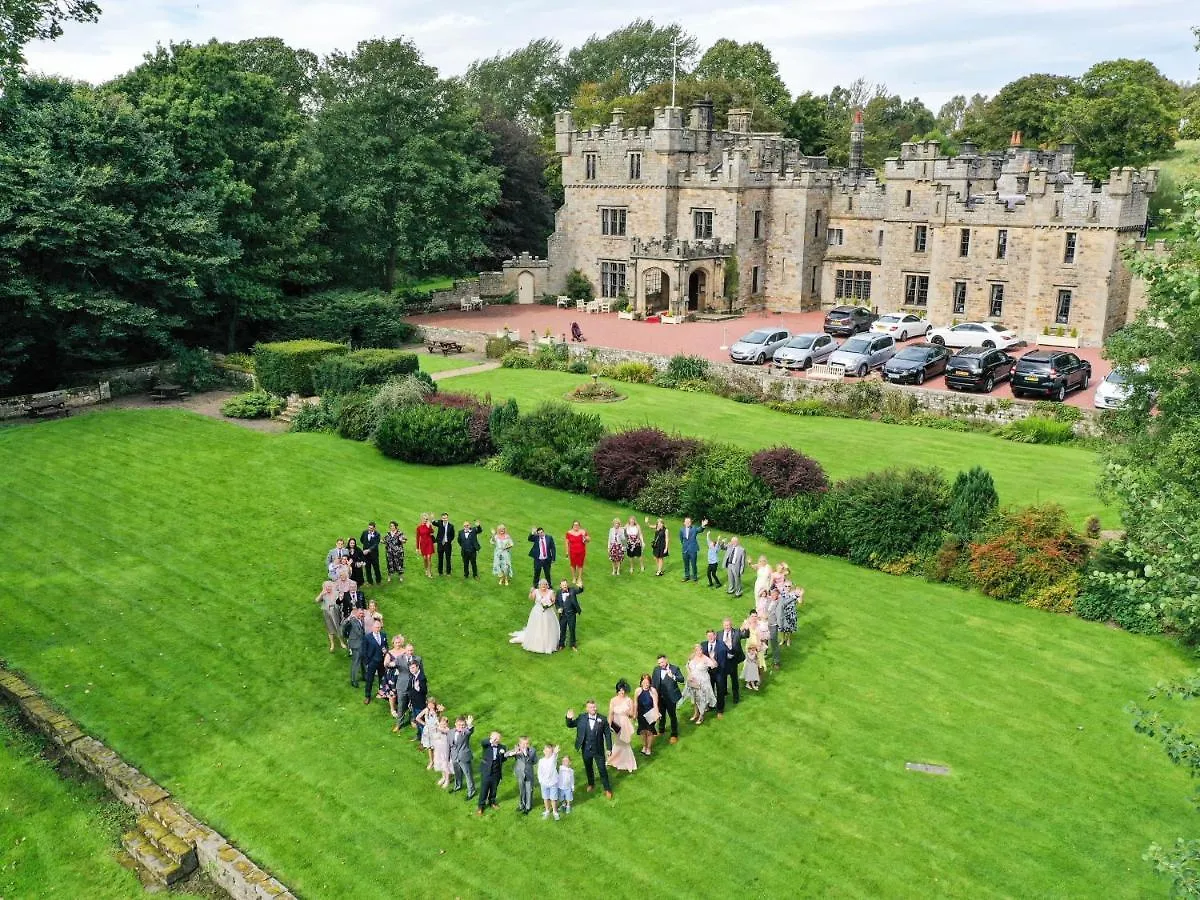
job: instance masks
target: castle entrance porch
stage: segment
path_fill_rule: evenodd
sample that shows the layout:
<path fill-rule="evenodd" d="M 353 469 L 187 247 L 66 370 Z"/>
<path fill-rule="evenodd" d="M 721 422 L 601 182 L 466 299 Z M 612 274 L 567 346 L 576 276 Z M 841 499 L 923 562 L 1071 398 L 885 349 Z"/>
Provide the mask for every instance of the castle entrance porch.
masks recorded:
<path fill-rule="evenodd" d="M 698 312 L 703 311 L 707 308 L 708 292 L 708 279 L 707 272 L 703 269 L 697 269 L 689 276 L 687 306 L 688 312 Z"/>
<path fill-rule="evenodd" d="M 691 242 L 668 238 L 646 240 L 634 238 L 631 243 L 630 257 L 637 269 L 636 284 L 636 309 L 644 313 L 662 312 L 674 316 L 682 316 L 724 306 L 722 293 L 725 262 L 733 254 L 733 247 L 714 239 Z"/>
<path fill-rule="evenodd" d="M 655 267 L 643 271 L 643 300 L 642 309 L 646 315 L 669 310 L 670 302 L 670 279 L 668 274 L 660 268 Z"/>

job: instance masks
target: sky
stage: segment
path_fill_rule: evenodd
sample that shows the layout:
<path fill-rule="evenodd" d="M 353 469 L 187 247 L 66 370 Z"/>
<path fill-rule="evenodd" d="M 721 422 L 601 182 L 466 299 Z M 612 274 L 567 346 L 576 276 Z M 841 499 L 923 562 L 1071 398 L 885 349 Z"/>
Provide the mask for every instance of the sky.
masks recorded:
<path fill-rule="evenodd" d="M 591 0 L 514 0 L 499 4 L 470 0 L 450 0 L 432 5 L 411 0 L 198 0 L 99 0 L 103 11 L 98 24 L 68 24 L 63 38 L 27 47 L 30 70 L 101 82 L 133 68 L 158 43 L 276 37 L 319 54 L 352 48 L 360 39 L 408 36 L 444 76 L 461 74 L 472 60 L 514 50 L 535 37 L 553 37 L 570 49 L 594 34 L 605 34 L 642 15 L 662 24 L 677 21 L 706 47 L 721 38 L 762 42 L 772 51 L 790 91 L 822 93 L 861 76 L 907 98 L 917 96 L 933 109 L 955 94 L 992 94 L 1012 79 L 1038 71 L 1077 76 L 1097 61 L 1122 57 L 1150 59 L 1170 79 L 1195 82 L 1200 76 L 1200 59 L 1190 27 L 1200 24 L 1200 4 L 1193 0 L 967 0 L 748 0 L 744 3 L 713 0 L 651 0 L 646 5 L 600 5 Z"/>

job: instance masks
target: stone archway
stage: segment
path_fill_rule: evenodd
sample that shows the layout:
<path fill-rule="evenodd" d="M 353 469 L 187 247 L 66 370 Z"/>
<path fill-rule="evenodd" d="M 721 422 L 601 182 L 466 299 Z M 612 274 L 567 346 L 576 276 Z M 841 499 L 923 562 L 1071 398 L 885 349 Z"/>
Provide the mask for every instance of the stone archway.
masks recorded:
<path fill-rule="evenodd" d="M 652 268 L 645 271 L 643 275 L 643 293 L 644 301 L 643 312 L 648 315 L 658 312 L 669 311 L 670 301 L 670 280 L 668 274 L 661 268 Z"/>
<path fill-rule="evenodd" d="M 523 271 L 519 273 L 517 280 L 518 294 L 518 304 L 532 304 L 535 302 L 534 293 L 534 286 L 535 280 L 533 274 L 528 271 Z"/>
<path fill-rule="evenodd" d="M 691 273 L 688 283 L 687 308 L 689 312 L 701 312 L 706 309 L 708 297 L 708 272 L 702 268 L 698 268 Z"/>

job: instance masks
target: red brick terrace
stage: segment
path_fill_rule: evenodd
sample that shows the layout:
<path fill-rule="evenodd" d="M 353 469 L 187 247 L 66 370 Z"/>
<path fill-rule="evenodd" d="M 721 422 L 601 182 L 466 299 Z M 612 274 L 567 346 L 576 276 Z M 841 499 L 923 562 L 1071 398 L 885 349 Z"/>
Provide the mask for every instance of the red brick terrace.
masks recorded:
<path fill-rule="evenodd" d="M 794 333 L 820 332 L 823 322 L 823 312 L 793 313 L 756 313 L 720 322 L 700 322 L 672 325 L 618 319 L 616 314 L 587 314 L 579 310 L 539 305 L 490 306 L 478 311 L 450 311 L 410 317 L 414 324 L 494 333 L 506 325 L 527 341 L 532 330 L 540 338 L 548 327 L 555 336 L 569 335 L 571 322 L 578 322 L 589 345 L 634 350 L 665 355 L 693 354 L 715 361 L 729 362 L 728 353 L 720 348 L 733 343 L 743 334 L 760 327 L 782 327 Z M 1080 348 L 1079 355 L 1093 364 L 1092 388 L 1068 395 L 1067 402 L 1091 409 L 1095 386 L 1112 368 L 1100 355 L 1100 348 Z M 994 389 L 992 395 L 1000 398 L 1012 396 L 1010 385 L 1006 382 Z M 946 389 L 940 376 L 927 382 L 922 388 Z M 1015 356 L 1026 352 L 1026 348 L 1013 348 Z"/>

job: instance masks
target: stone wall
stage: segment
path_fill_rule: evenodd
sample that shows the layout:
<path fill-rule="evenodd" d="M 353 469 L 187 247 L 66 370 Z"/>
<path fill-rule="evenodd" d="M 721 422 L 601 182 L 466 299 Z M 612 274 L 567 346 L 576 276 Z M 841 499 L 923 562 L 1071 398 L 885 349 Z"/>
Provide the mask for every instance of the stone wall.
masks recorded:
<path fill-rule="evenodd" d="M 55 391 L 4 398 L 0 398 L 0 420 L 18 418 L 26 415 L 30 406 L 36 403 L 63 400 L 68 408 L 76 408 L 98 404 L 112 398 L 112 391 L 110 383 L 106 381 L 99 384 L 89 386 L 64 389 Z"/>
<path fill-rule="evenodd" d="M 44 699 L 28 682 L 9 670 L 0 668 L 0 699 L 14 703 L 28 722 L 58 745 L 71 760 L 102 782 L 111 793 L 139 814 L 151 816 L 179 838 L 195 847 L 197 860 L 207 875 L 236 900 L 294 900 L 294 894 L 283 884 L 257 865 L 220 834 L 194 817 L 162 787 L 123 760 L 117 753 L 86 733 L 74 722 Z"/>

